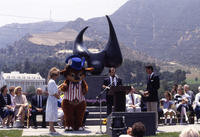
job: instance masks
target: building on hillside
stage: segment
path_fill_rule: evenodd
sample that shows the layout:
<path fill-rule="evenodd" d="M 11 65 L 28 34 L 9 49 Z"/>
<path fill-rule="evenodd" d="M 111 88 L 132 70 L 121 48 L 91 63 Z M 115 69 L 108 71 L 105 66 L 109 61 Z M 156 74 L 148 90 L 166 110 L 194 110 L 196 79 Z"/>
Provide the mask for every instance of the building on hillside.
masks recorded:
<path fill-rule="evenodd" d="M 44 91 L 46 86 L 45 83 L 45 79 L 41 77 L 42 76 L 38 73 L 34 74 L 21 73 L 17 71 L 12 71 L 14 72 L 8 73 L 1 72 L 0 77 L 0 87 L 4 86 L 2 85 L 7 85 L 8 89 L 11 86 L 21 86 L 23 91 L 26 91 L 32 87 L 37 88 L 42 88 Z"/>

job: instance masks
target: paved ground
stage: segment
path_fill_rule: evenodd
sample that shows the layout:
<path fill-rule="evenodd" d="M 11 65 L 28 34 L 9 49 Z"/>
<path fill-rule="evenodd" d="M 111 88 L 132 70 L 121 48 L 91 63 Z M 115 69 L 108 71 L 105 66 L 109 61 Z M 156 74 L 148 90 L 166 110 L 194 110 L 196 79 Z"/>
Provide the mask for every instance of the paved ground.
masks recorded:
<path fill-rule="evenodd" d="M 64 130 L 59 128 L 55 129 L 62 135 L 98 135 L 100 132 L 100 127 L 98 126 L 87 126 L 85 130 L 86 131 L 76 131 L 64 132 Z M 199 132 L 200 130 L 200 123 L 196 124 L 186 125 L 175 125 L 167 126 L 159 125 L 157 133 L 161 132 L 180 132 L 184 129 L 188 127 L 196 128 Z M 48 133 L 48 129 L 34 129 L 30 128 L 28 129 L 24 129 L 23 134 L 23 136 L 40 135 L 49 135 Z M 104 125 L 102 128 L 103 133 L 104 132 L 106 131 L 106 127 Z"/>
<path fill-rule="evenodd" d="M 81 136 L 90 135 L 101 135 L 100 132 L 100 127 L 98 126 L 86 126 L 85 131 L 72 131 L 64 132 L 64 129 L 58 128 L 56 128 L 57 132 L 61 135 L 73 136 L 77 135 Z M 196 124 L 188 125 L 175 125 L 167 126 L 159 125 L 157 133 L 163 132 L 180 132 L 184 129 L 190 127 L 197 129 L 199 132 L 200 130 L 200 123 L 194 123 Z M 48 131 L 49 131 L 48 128 L 42 129 L 44 128 L 33 129 L 35 128 L 23 128 L 25 129 L 20 129 L 18 130 L 23 130 L 23 136 L 37 136 L 41 135 L 45 136 L 46 135 L 50 135 Z M 104 126 L 102 126 L 102 131 L 104 132 L 106 131 L 106 127 Z M 9 130 L 14 129 L 16 128 L 12 128 L 6 129 L 0 128 L 0 130 Z"/>
<path fill-rule="evenodd" d="M 194 123 L 196 124 L 186 125 L 176 125 L 164 126 L 160 126 L 158 127 L 158 131 L 156 132 L 180 132 L 184 129 L 189 127 L 197 129 L 199 132 L 200 130 L 200 123 Z"/>
<path fill-rule="evenodd" d="M 82 136 L 89 135 L 99 135 L 97 134 L 101 135 L 100 132 L 100 127 L 98 126 L 87 126 L 84 131 L 70 131 L 64 132 L 64 129 L 56 128 L 56 131 L 61 135 L 66 135 L 70 136 L 77 135 L 81 136 L 84 135 Z M 47 132 L 49 131 L 47 127 L 46 129 L 38 128 L 39 129 L 27 128 L 29 129 L 24 129 L 23 132 L 23 136 L 32 136 L 47 135 L 51 135 Z M 106 131 L 106 127 L 104 125 L 102 128 L 103 133 L 104 132 Z"/>

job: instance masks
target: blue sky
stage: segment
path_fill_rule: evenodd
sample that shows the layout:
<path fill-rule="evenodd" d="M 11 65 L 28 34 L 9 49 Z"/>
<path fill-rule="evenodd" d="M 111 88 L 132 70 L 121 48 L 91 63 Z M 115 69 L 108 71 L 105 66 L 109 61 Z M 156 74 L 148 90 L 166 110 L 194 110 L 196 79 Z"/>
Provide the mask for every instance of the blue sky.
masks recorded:
<path fill-rule="evenodd" d="M 79 17 L 86 19 L 90 19 L 88 18 L 103 16 L 107 14 L 109 15 L 116 11 L 118 8 L 128 1 L 129 0 L 1 0 L 0 3 L 0 26 L 7 24 L 14 23 L 24 23 L 35 22 L 52 19 L 54 21 L 65 21 L 74 20 Z"/>

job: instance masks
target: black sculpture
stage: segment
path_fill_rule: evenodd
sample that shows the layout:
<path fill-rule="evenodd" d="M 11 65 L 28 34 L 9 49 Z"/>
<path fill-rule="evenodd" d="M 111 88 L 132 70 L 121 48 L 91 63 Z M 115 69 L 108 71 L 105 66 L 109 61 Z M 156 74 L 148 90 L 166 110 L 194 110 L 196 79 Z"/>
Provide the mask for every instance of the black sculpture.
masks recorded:
<path fill-rule="evenodd" d="M 89 52 L 85 45 L 83 43 L 83 35 L 86 30 L 89 27 L 85 27 L 78 35 L 75 41 L 73 52 L 74 55 L 77 55 L 81 57 L 85 57 L 88 67 L 93 67 L 94 69 L 95 70 L 91 72 L 92 74 L 97 75 L 101 73 L 103 71 L 104 67 L 115 67 L 115 68 L 119 67 L 122 63 L 122 56 L 121 52 L 116 35 L 116 34 L 111 21 L 109 17 L 107 16 L 106 16 L 109 26 L 109 39 L 107 43 L 105 48 L 101 51 L 97 53 L 93 53 Z"/>

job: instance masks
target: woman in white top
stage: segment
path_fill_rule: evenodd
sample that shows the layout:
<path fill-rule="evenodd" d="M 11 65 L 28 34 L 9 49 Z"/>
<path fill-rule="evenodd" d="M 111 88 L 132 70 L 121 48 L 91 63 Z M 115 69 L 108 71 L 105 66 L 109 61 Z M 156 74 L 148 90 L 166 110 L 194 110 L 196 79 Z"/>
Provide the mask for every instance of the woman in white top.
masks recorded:
<path fill-rule="evenodd" d="M 183 116 L 185 116 L 185 120 L 187 124 L 188 122 L 188 117 L 186 112 L 190 109 L 189 108 L 188 104 L 190 101 L 190 96 L 184 92 L 183 87 L 180 85 L 178 85 L 178 87 L 177 91 L 179 93 L 174 96 L 175 103 L 177 110 L 177 111 L 181 113 L 181 120 L 180 122 L 182 125 L 183 121 Z"/>
<path fill-rule="evenodd" d="M 54 122 L 57 122 L 58 118 L 57 109 L 57 99 L 59 99 L 59 97 L 60 97 L 58 92 L 58 88 L 55 82 L 55 81 L 59 76 L 59 69 L 58 69 L 54 67 L 50 69 L 48 77 L 49 81 L 48 82 L 48 96 L 46 110 L 46 121 L 49 122 L 50 129 L 49 129 L 51 134 L 57 134 L 57 133 L 54 127 Z"/>
<path fill-rule="evenodd" d="M 197 123 L 199 118 L 200 120 L 200 85 L 198 88 L 199 93 L 196 94 L 195 99 L 194 107 L 195 109 L 194 108 L 196 116 L 197 120 Z"/>

